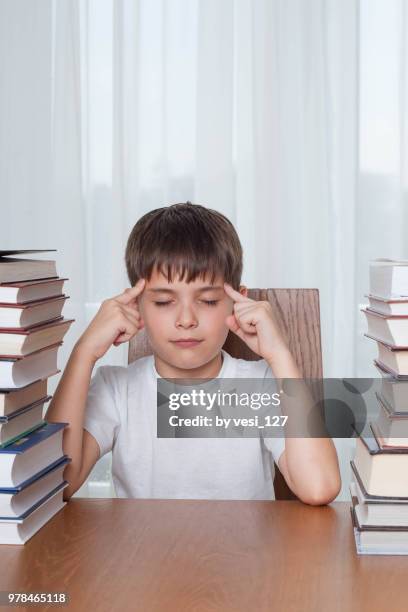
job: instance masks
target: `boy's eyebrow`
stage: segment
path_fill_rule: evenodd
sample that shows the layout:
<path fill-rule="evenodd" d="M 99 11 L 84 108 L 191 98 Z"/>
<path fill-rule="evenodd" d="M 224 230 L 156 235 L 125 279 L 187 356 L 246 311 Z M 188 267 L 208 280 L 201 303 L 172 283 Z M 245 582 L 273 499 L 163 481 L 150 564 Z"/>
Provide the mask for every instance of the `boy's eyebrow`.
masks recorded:
<path fill-rule="evenodd" d="M 166 287 L 155 287 L 157 288 L 153 288 L 147 289 L 147 292 L 158 293 L 168 293 L 173 294 L 178 293 L 174 290 Z M 220 289 L 224 290 L 224 287 L 222 286 L 209 285 L 209 286 L 202 287 L 196 290 L 196 293 L 201 293 L 205 291 L 212 290 L 220 290 Z"/>

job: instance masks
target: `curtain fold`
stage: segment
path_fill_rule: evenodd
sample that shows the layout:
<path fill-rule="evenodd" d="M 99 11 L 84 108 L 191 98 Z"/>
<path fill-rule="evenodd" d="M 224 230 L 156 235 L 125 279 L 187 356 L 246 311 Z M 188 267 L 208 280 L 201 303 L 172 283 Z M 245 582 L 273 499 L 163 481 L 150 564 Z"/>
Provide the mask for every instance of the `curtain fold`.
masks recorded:
<path fill-rule="evenodd" d="M 362 0 L 360 4 L 359 87 L 359 125 L 358 142 L 359 150 L 357 194 L 358 205 L 355 212 L 356 242 L 355 272 L 357 294 L 362 302 L 366 301 L 364 295 L 368 290 L 367 260 L 378 257 L 408 259 L 408 239 L 407 162 L 408 143 L 407 134 L 408 104 L 407 7 L 404 0 L 392 0 L 386 3 L 381 0 Z M 359 316 L 356 337 L 356 376 L 375 376 L 375 370 L 370 364 L 377 355 L 375 343 L 361 337 L 367 328 L 364 318 Z"/>
<path fill-rule="evenodd" d="M 191 200 L 221 210 L 235 223 L 244 246 L 244 282 L 250 286 L 318 287 L 321 293 L 323 349 L 326 376 L 353 375 L 357 302 L 355 294 L 354 212 L 356 207 L 357 131 L 357 4 L 354 0 L 323 2 L 253 0 L 191 2 L 176 0 L 169 11 L 167 2 L 160 0 L 117 1 L 113 31 L 114 59 L 114 199 L 124 220 L 124 237 L 139 215 L 153 208 L 177 201 Z M 351 244 L 344 250 L 344 235 Z"/>

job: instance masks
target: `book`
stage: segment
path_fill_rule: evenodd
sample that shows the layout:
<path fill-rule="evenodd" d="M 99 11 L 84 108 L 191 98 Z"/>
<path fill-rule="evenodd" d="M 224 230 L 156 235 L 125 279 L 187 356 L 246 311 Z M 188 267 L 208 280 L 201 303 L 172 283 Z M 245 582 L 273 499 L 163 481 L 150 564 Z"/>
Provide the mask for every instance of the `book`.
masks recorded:
<path fill-rule="evenodd" d="M 376 421 L 372 423 L 372 429 L 378 442 L 381 447 L 404 447 L 408 448 L 408 413 L 406 413 L 401 416 L 397 416 L 391 412 L 389 408 L 380 393 L 376 392 L 377 401 L 379 402 L 380 409 Z"/>
<path fill-rule="evenodd" d="M 28 411 L 33 407 L 38 404 L 44 405 L 44 403 L 49 401 L 52 397 L 51 395 L 47 395 L 36 400 L 30 404 L 22 407 L 15 411 L 10 414 L 0 417 L 0 426 L 5 423 L 9 422 L 23 413 L 23 412 Z"/>
<path fill-rule="evenodd" d="M 57 276 L 56 267 L 56 262 L 53 260 L 40 260 L 11 257 L 13 255 L 55 251 L 55 249 L 47 249 L 43 250 L 0 250 L 0 283 L 23 281 L 48 278 Z"/>
<path fill-rule="evenodd" d="M 63 296 L 63 288 L 64 282 L 69 279 L 57 277 L 56 278 L 35 280 L 31 281 L 25 281 L 4 283 L 0 285 L 0 302 L 10 304 L 23 304 L 43 299 Z"/>
<path fill-rule="evenodd" d="M 6 446 L 22 436 L 39 427 L 44 424 L 43 416 L 44 400 L 39 400 L 39 401 L 19 411 L 5 421 L 0 421 L 0 448 Z"/>
<path fill-rule="evenodd" d="M 379 367 L 392 375 L 395 379 L 399 380 L 403 377 L 408 377 L 408 350 L 392 347 L 382 342 L 377 341 L 378 358 L 374 361 Z"/>
<path fill-rule="evenodd" d="M 399 526 L 408 527 L 408 500 L 396 502 L 390 501 L 395 498 L 382 497 L 373 499 L 364 492 L 354 474 L 351 477 L 349 488 L 353 504 L 356 510 L 359 522 L 363 526 L 369 525 L 394 526 Z"/>
<path fill-rule="evenodd" d="M 64 456 L 62 443 L 63 439 L 63 430 L 69 423 L 47 423 L 42 427 L 37 429 L 8 446 L 0 449 L 0 489 L 5 489 L 17 487 L 29 479 L 35 477 L 39 477 L 54 462 L 61 459 Z"/>
<path fill-rule="evenodd" d="M 408 451 L 407 437 L 403 437 L 395 435 L 391 436 L 384 436 L 377 423 L 371 423 L 372 430 L 376 438 L 379 447 L 384 450 L 391 449 L 399 449 Z"/>
<path fill-rule="evenodd" d="M 27 356 L 32 353 L 53 344 L 61 342 L 68 330 L 74 319 L 69 319 L 62 318 L 53 321 L 27 329 L 9 330 L 11 329 L 0 329 L 0 358 L 16 357 Z"/>
<path fill-rule="evenodd" d="M 0 328 L 7 328 L 28 329 L 34 326 L 57 319 L 60 319 L 63 307 L 69 296 L 62 296 L 55 298 L 48 298 L 31 302 L 27 304 L 6 304 L 0 303 Z"/>
<path fill-rule="evenodd" d="M 374 392 L 380 409 L 376 421 L 369 423 L 369 429 L 362 432 L 356 441 L 355 457 L 351 464 L 353 474 L 350 483 L 350 491 L 352 499 L 351 515 L 357 554 L 408 554 L 408 404 L 404 398 L 408 393 L 408 388 L 403 386 L 408 383 L 408 261 L 382 260 L 370 261 L 370 282 L 369 305 L 361 309 L 366 318 L 368 329 L 365 335 L 377 342 L 378 357 L 374 362 L 381 375 L 381 391 Z"/>
<path fill-rule="evenodd" d="M 16 493 L 23 491 L 24 489 L 37 481 L 50 471 L 54 469 L 64 461 L 66 462 L 70 462 L 71 458 L 64 454 L 59 457 L 54 461 L 53 461 L 38 472 L 16 485 L 17 486 L 0 487 L 0 494 L 14 495 Z"/>
<path fill-rule="evenodd" d="M 376 369 L 380 370 L 394 378 L 396 381 L 400 382 L 404 382 L 408 381 L 408 375 L 401 375 L 394 371 L 384 364 L 379 361 L 375 359 L 373 363 L 378 368 Z"/>
<path fill-rule="evenodd" d="M 371 495 L 398 497 L 408 497 L 408 451 L 405 449 L 382 449 L 379 445 L 373 434 L 373 438 L 368 435 L 362 435 L 356 439 L 356 451 L 354 459 L 354 464 L 359 474 L 365 490 Z"/>
<path fill-rule="evenodd" d="M 377 392 L 381 400 L 386 406 L 391 414 L 397 416 L 401 416 L 408 415 L 408 387 L 405 381 L 397 379 L 384 370 L 379 368 L 377 364 L 376 368 L 380 371 L 382 377 L 381 380 L 381 391 Z"/>
<path fill-rule="evenodd" d="M 380 314 L 391 315 L 404 315 L 408 316 L 408 297 L 388 299 L 368 294 L 366 296 L 369 300 L 369 310 L 376 312 Z"/>
<path fill-rule="evenodd" d="M 366 335 L 370 338 L 384 343 L 395 348 L 404 348 L 408 349 L 408 316 L 398 315 L 386 315 L 375 312 L 366 307 L 360 310 L 365 314 L 367 320 L 368 328 Z"/>
<path fill-rule="evenodd" d="M 47 401 L 52 397 L 47 395 L 47 379 L 42 380 L 38 380 L 23 387 L 11 390 L 9 389 L 0 389 L 0 421 L 3 420 L 17 411 L 41 399 Z"/>
<path fill-rule="evenodd" d="M 58 350 L 62 343 L 58 343 L 41 349 L 26 356 L 16 358 L 12 357 L 8 358 L 0 357 L 0 389 L 13 389 L 25 386 L 40 379 L 44 379 L 59 372 L 57 365 L 57 358 Z"/>
<path fill-rule="evenodd" d="M 350 509 L 357 554 L 401 555 L 408 555 L 408 531 L 405 527 L 385 526 L 362 526 L 359 522 L 353 505 Z"/>
<path fill-rule="evenodd" d="M 385 298 L 408 296 L 408 261 L 401 260 L 381 259 L 370 261 L 369 277 L 370 289 L 370 294 Z"/>
<path fill-rule="evenodd" d="M 23 544 L 27 541 L 64 506 L 63 491 L 68 483 L 63 477 L 65 467 L 70 460 L 63 452 L 63 430 L 69 423 L 51 423 L 43 420 L 44 403 L 52 398 L 47 393 L 47 377 L 59 372 L 57 365 L 58 350 L 67 331 L 74 320 L 63 318 L 62 312 L 65 301 L 70 297 L 62 294 L 63 280 L 56 275 L 55 261 L 20 259 L 9 256 L 31 252 L 47 252 L 46 251 L 0 251 L 0 544 Z"/>
<path fill-rule="evenodd" d="M 11 255 L 20 254 L 42 253 L 47 252 L 52 252 L 57 250 L 55 249 L 27 249 L 17 250 L 13 249 L 11 250 L 0 250 L 0 257 L 6 257 Z"/>
<path fill-rule="evenodd" d="M 42 500 L 22 516 L 14 519 L 4 519 L 0 518 L 0 544 L 24 544 L 66 505 L 63 499 L 63 490 L 69 483 L 65 481 L 52 491 Z"/>
<path fill-rule="evenodd" d="M 23 487 L 21 487 L 17 490 L 12 490 L 0 489 L 0 518 L 16 518 L 27 512 L 36 504 L 43 499 L 46 494 L 64 481 L 63 475 L 66 466 L 70 463 L 71 459 L 66 456 L 59 460 L 55 463 L 36 479 L 29 482 Z"/>

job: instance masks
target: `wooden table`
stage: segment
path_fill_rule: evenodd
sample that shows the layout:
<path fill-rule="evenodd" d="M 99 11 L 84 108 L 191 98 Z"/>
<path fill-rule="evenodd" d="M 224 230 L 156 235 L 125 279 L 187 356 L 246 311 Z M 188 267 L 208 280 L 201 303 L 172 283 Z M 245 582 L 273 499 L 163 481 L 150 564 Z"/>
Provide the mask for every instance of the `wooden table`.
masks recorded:
<path fill-rule="evenodd" d="M 356 556 L 348 502 L 342 502 L 320 507 L 308 506 L 296 501 L 225 501 L 94 499 L 73 498 L 55 517 L 24 546 L 0 546 L 0 591 L 64 591 L 71 597 L 69 606 L 31 607 L 26 609 L 54 609 L 97 612 L 102 611 L 235 611 L 322 611 L 326 612 L 403 611 L 408 610 L 408 557 L 388 556 Z"/>

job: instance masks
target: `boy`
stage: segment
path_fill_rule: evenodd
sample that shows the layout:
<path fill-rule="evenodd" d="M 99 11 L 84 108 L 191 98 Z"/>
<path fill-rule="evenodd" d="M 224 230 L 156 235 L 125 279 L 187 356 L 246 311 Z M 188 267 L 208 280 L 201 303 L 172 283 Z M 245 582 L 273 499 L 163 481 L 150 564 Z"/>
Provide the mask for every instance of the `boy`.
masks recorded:
<path fill-rule="evenodd" d="M 70 422 L 63 435 L 64 452 L 73 459 L 63 474 L 70 484 L 63 493 L 67 501 L 86 479 L 98 459 L 112 449 L 112 475 L 117 497 L 221 499 L 274 499 L 273 480 L 273 461 L 277 463 L 289 487 L 304 502 L 310 504 L 327 504 L 337 496 L 341 485 L 337 455 L 330 438 L 156 438 L 156 378 L 300 378 L 300 373 L 276 325 L 269 303 L 248 299 L 246 286 L 240 285 L 242 270 L 242 249 L 237 233 L 228 219 L 219 212 L 188 202 L 157 209 L 145 214 L 135 225 L 128 239 L 125 257 L 131 287 L 118 296 L 104 301 L 95 317 L 75 345 L 48 410 L 46 420 Z M 145 326 L 154 354 L 140 359 L 126 366 L 100 366 L 91 380 L 93 367 L 111 346 L 127 342 Z M 262 358 L 255 362 L 234 358 L 221 349 L 230 329 Z"/>

